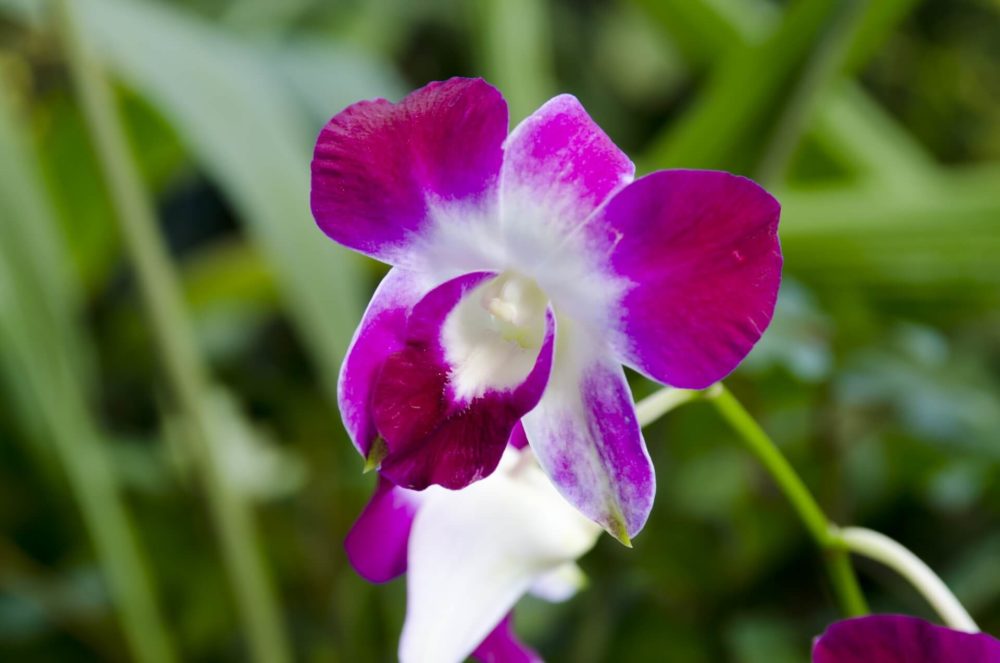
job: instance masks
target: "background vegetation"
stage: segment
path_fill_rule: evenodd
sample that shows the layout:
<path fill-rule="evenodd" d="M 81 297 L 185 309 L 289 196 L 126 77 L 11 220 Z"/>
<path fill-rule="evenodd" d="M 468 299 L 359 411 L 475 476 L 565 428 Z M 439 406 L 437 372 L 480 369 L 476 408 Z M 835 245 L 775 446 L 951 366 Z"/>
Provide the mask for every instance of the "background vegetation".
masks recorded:
<path fill-rule="evenodd" d="M 237 661 L 252 655 L 310 661 L 393 661 L 404 607 L 404 584 L 370 587 L 347 566 L 341 540 L 373 487 L 340 425 L 333 394 L 338 362 L 383 268 L 337 248 L 315 229 L 307 207 L 311 143 L 324 121 L 349 102 L 374 96 L 397 97 L 429 80 L 456 75 L 483 75 L 506 93 L 515 122 L 556 92 L 572 92 L 644 171 L 675 166 L 729 169 L 758 178 L 782 199 L 786 278 L 773 328 L 729 383 L 781 445 L 835 521 L 879 528 L 904 543 L 940 571 L 985 630 L 1000 633 L 1000 67 L 1000 5 L 990 0 L 436 0 L 418 3 L 405 0 L 71 0 L 72 15 L 61 23 L 47 0 L 0 0 L 0 659 L 20 661 L 147 660 Z M 551 661 L 805 661 L 812 636 L 837 616 L 816 552 L 786 502 L 709 406 L 684 406 L 646 431 L 661 485 L 652 519 L 629 551 L 606 536 L 583 562 L 592 586 L 564 606 L 527 601 L 517 613 L 518 630 Z M 119 163 L 117 191 L 97 155 L 116 154 L 113 140 L 98 152 L 71 81 L 108 75 L 135 164 Z M 873 609 L 931 616 L 918 595 L 885 570 L 859 560 L 861 579 Z M 122 233 L 116 220 L 123 208 L 135 222 L 156 220 L 160 234 Z M 636 378 L 637 397 L 654 387 Z"/>

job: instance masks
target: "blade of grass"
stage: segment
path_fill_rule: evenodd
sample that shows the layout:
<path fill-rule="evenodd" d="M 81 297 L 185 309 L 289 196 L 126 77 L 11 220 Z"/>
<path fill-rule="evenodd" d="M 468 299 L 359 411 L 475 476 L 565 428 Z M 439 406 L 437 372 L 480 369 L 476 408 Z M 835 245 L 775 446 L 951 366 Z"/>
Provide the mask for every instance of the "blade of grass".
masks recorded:
<path fill-rule="evenodd" d="M 903 192 L 935 186 L 938 169 L 930 155 L 892 118 L 854 82 L 843 81 L 825 99 L 817 113 L 811 135 L 822 149 L 836 161 L 846 166 L 860 179 L 867 181 L 873 187 Z"/>
<path fill-rule="evenodd" d="M 820 97 L 825 95 L 834 79 L 843 70 L 851 41 L 860 30 L 869 8 L 879 3 L 868 0 L 845 0 L 840 5 L 816 43 L 810 51 L 799 75 L 781 105 L 755 170 L 756 179 L 766 185 L 771 185 L 782 180 L 790 160 L 812 118 Z"/>
<path fill-rule="evenodd" d="M 846 82 L 831 93 L 817 110 L 815 127 L 810 132 L 827 152 L 861 176 L 879 178 L 895 184 L 927 181 L 925 175 L 932 164 L 922 149 L 876 104 L 855 84 Z M 691 62 L 701 63 L 719 61 L 729 50 L 764 40 L 782 16 L 771 5 L 753 0 L 728 0 L 721 4 L 713 0 L 633 0 L 681 47 Z M 855 72 L 873 53 L 892 29 L 914 6 L 916 0 L 882 0 L 869 4 L 847 49 L 845 71 Z M 655 156 L 647 155 L 642 162 L 658 167 Z M 658 145 L 664 143 L 665 137 L 653 142 Z"/>
<path fill-rule="evenodd" d="M 478 6 L 480 32 L 481 60 L 488 79 L 502 91 L 508 102 L 512 126 L 527 116 L 551 96 L 555 86 L 552 69 L 550 5 L 546 0 L 488 0 Z"/>
<path fill-rule="evenodd" d="M 110 69 L 156 105 L 177 131 L 186 148 L 221 187 L 274 270 L 284 301 L 330 395 L 334 393 L 339 365 L 367 299 L 368 288 L 362 259 L 325 238 L 312 221 L 308 203 L 310 149 L 322 123 L 314 119 L 316 105 L 324 99 L 333 104 L 397 91 L 385 88 L 392 76 L 331 79 L 321 65 L 330 50 L 304 47 L 287 51 L 279 58 L 273 49 L 254 48 L 167 4 L 113 0 L 78 0 L 82 25 Z M 313 93 L 301 103 L 301 89 L 309 87 L 302 78 L 311 73 Z M 296 64 L 297 76 L 288 77 L 286 57 Z M 328 118 L 340 109 L 333 105 L 326 110 Z M 315 89 L 336 90 L 321 96 Z M 305 102 L 311 113 L 298 105 Z"/>
<path fill-rule="evenodd" d="M 660 139 L 649 149 L 648 161 L 659 167 L 693 167 L 747 170 L 755 160 L 750 156 L 749 162 L 739 158 L 748 156 L 745 144 L 757 137 L 768 124 L 769 113 L 775 107 L 837 8 L 835 0 L 801 0 L 792 4 L 777 27 L 763 41 L 736 45 L 727 50 L 714 70 L 704 90 L 687 113 Z"/>
<path fill-rule="evenodd" d="M 123 500 L 121 487 L 83 395 L 90 392 L 84 360 L 85 350 L 76 323 L 77 302 L 69 275 L 62 268 L 69 262 L 57 239 L 52 211 L 44 199 L 35 161 L 12 117 L 4 88 L 0 85 L 0 150 L 5 155 L 0 180 L 0 261 L 0 358 L 7 382 L 18 384 L 24 391 L 29 406 L 21 411 L 28 427 L 50 440 L 77 503 L 117 610 L 130 651 L 136 660 L 152 663 L 168 663 L 176 659 L 170 636 L 161 616 L 145 560 Z"/>
<path fill-rule="evenodd" d="M 56 26 L 113 203 L 127 249 L 131 257 L 171 387 L 190 430 L 190 438 L 214 525 L 220 540 L 226 569 L 254 661 L 280 663 L 291 659 L 273 588 L 261 558 L 259 543 L 250 507 L 228 482 L 219 452 L 213 443 L 216 425 L 209 407 L 211 397 L 208 372 L 200 361 L 184 306 L 178 278 L 157 228 L 155 215 L 139 179 L 133 157 L 130 153 L 110 86 L 92 55 L 78 21 L 80 5 L 64 0 L 55 0 Z"/>
<path fill-rule="evenodd" d="M 1000 248 L 1000 192 L 995 185 L 1000 179 L 1000 165 L 987 165 L 955 172 L 941 170 L 933 187 L 906 187 L 895 191 L 861 185 L 815 190 L 792 190 L 780 193 L 783 206 L 782 240 L 788 269 L 810 281 L 833 286 L 856 285 L 898 297 L 939 297 L 951 300 L 988 297 L 995 300 L 1000 282 L 1000 266 L 995 257 Z"/>

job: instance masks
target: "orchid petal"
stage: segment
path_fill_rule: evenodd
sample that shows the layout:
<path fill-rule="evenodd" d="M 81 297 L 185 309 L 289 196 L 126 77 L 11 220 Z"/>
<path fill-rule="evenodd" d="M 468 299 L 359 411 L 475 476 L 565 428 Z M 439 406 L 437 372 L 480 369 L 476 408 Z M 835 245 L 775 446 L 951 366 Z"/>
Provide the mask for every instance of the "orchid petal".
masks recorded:
<path fill-rule="evenodd" d="M 481 663 L 542 663 L 542 659 L 536 652 L 520 642 L 513 630 L 512 616 L 510 612 L 491 632 L 475 650 L 471 655 Z"/>
<path fill-rule="evenodd" d="M 966 633 L 935 625 L 914 617 L 898 615 L 877 615 L 839 621 L 833 624 L 815 641 L 812 654 L 812 663 L 951 663 L 955 662 L 1000 663 L 1000 641 L 986 634 Z"/>
<path fill-rule="evenodd" d="M 553 98 L 524 120 L 512 131 L 504 146 L 501 186 L 501 196 L 504 205 L 503 224 L 519 224 L 527 227 L 554 223 L 563 232 L 584 222 L 609 196 L 633 179 L 634 165 L 589 116 L 575 97 L 564 94 Z"/>
<path fill-rule="evenodd" d="M 582 516 L 560 496 L 534 462 L 530 452 L 508 448 L 498 470 L 488 478 L 459 491 L 435 489 L 428 494 L 413 523 L 409 545 L 407 581 L 407 611 L 399 652 L 402 663 L 461 661 L 475 649 L 537 579 L 578 558 L 594 545 L 601 529 Z"/>
<path fill-rule="evenodd" d="M 587 584 L 587 577 L 576 563 L 568 562 L 536 579 L 530 589 L 530 593 L 537 597 L 553 603 L 557 603 L 565 601 L 572 597 Z"/>
<path fill-rule="evenodd" d="M 621 321 L 613 342 L 623 361 L 653 379 L 680 388 L 702 389 L 725 377 L 745 357 L 771 321 L 780 282 L 782 260 L 777 234 L 780 204 L 760 186 L 745 178 L 717 171 L 672 170 L 656 172 L 635 181 L 612 198 L 591 226 L 591 233 L 604 233 L 603 242 L 609 247 L 611 271 L 632 284 L 620 301 Z"/>
<path fill-rule="evenodd" d="M 382 365 L 389 356 L 401 350 L 405 344 L 405 326 L 409 311 L 431 288 L 422 279 L 410 272 L 394 267 L 387 274 L 376 290 L 360 323 L 342 364 L 338 384 L 338 404 L 345 427 L 352 441 L 361 454 L 367 457 L 372 444 L 378 436 L 371 408 L 372 391 Z"/>
<path fill-rule="evenodd" d="M 458 489 L 491 473 L 498 463 L 516 422 L 539 401 L 551 368 L 555 323 L 544 302 L 529 327 L 514 329 L 511 334 L 523 333 L 524 337 L 510 338 L 493 327 L 493 316 L 483 305 L 496 303 L 489 292 L 504 285 L 505 281 L 489 273 L 472 273 L 449 281 L 429 292 L 412 310 L 408 320 L 406 346 L 385 359 L 372 396 L 372 410 L 377 429 L 386 442 L 387 454 L 381 463 L 381 472 L 398 485 L 419 490 L 433 484 Z"/>
<path fill-rule="evenodd" d="M 494 210 L 496 190 L 508 120 L 507 104 L 497 90 L 480 79 L 454 78 L 422 87 L 395 104 L 382 99 L 354 104 L 330 120 L 318 137 L 312 164 L 312 212 L 320 228 L 335 241 L 375 258 L 396 265 L 412 265 L 417 243 L 435 226 L 435 215 L 454 208 Z"/>
<path fill-rule="evenodd" d="M 542 467 L 565 498 L 582 512 L 624 543 L 641 530 L 651 509 L 655 492 L 654 470 L 639 428 L 631 395 L 623 370 L 612 358 L 606 345 L 566 319 L 559 318 L 560 329 L 554 367 L 545 394 L 535 409 L 522 419 L 529 443 Z"/>
<path fill-rule="evenodd" d="M 406 571 L 406 553 L 412 522 L 422 498 L 420 493 L 397 487 L 387 480 L 380 477 L 374 494 L 345 539 L 345 549 L 350 563 L 361 576 L 373 583 L 388 582 Z"/>

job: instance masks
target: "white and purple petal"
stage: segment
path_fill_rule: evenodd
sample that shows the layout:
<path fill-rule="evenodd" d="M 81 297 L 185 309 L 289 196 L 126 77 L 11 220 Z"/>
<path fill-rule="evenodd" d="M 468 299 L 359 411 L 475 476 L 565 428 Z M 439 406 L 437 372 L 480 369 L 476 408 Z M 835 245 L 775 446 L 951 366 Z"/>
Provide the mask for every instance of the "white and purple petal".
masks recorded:
<path fill-rule="evenodd" d="M 780 210 L 778 202 L 760 186 L 745 178 L 718 171 L 669 170 L 656 172 L 635 181 L 612 198 L 591 225 L 589 232 L 607 247 L 610 273 L 631 283 L 620 302 L 620 324 L 614 338 L 616 348 L 625 363 L 656 380 L 680 388 L 702 389 L 725 377 L 745 357 L 771 321 L 780 281 L 782 260 L 777 233 Z"/>
<path fill-rule="evenodd" d="M 421 493 L 400 488 L 380 476 L 375 493 L 352 527 L 345 540 L 345 549 L 349 560 L 354 569 L 369 582 L 378 583 L 390 581 L 406 571 L 407 547 L 413 519 L 422 498 Z"/>
<path fill-rule="evenodd" d="M 1000 663 L 1000 640 L 983 633 L 967 633 L 935 625 L 918 618 L 899 615 L 876 615 L 840 621 L 833 624 L 813 643 L 812 663 Z"/>
<path fill-rule="evenodd" d="M 458 222 L 460 218 L 448 210 L 477 210 L 486 215 L 495 210 L 497 186 L 508 123 L 507 105 L 500 93 L 481 79 L 454 78 L 422 87 L 395 104 L 383 99 L 355 103 L 331 119 L 318 136 L 313 159 L 311 202 L 313 214 L 320 228 L 335 241 L 390 264 L 405 265 L 416 262 L 415 249 L 430 231 L 438 213 Z"/>
<path fill-rule="evenodd" d="M 589 116 L 575 97 L 564 94 L 551 99 L 520 123 L 505 142 L 501 182 L 501 196 L 504 203 L 503 224 L 553 224 L 563 231 L 570 230 L 582 223 L 611 195 L 633 179 L 634 165 Z"/>
<path fill-rule="evenodd" d="M 506 292 L 507 277 L 481 272 L 461 276 L 433 289 L 411 310 L 407 323 L 405 346 L 385 359 L 374 387 L 371 403 L 375 428 L 385 441 L 386 451 L 380 471 L 397 485 L 420 490 L 432 484 L 456 489 L 489 475 L 495 468 L 518 420 L 536 405 L 543 392 L 551 369 L 555 329 L 554 319 L 543 302 L 524 325 L 518 324 L 517 309 L 497 295 Z M 491 305 L 515 321 L 506 326 L 497 324 Z"/>
<path fill-rule="evenodd" d="M 542 467 L 563 496 L 585 515 L 601 525 L 616 538 L 626 543 L 641 530 L 651 510 L 655 493 L 655 475 L 637 420 L 631 394 L 623 371 L 605 344 L 582 327 L 560 317 L 555 362 L 547 389 L 538 406 L 522 419 L 527 438 Z"/>
<path fill-rule="evenodd" d="M 587 324 L 605 321 L 620 292 L 619 284 L 600 273 L 604 254 L 591 252 L 582 230 L 597 209 L 610 197 L 633 179 L 635 166 L 589 116 L 575 97 L 560 95 L 550 100 L 516 127 L 505 144 L 500 190 L 501 231 L 506 267 L 531 276 L 553 302 L 559 313 L 565 313 Z"/>
<path fill-rule="evenodd" d="M 530 451 L 519 451 L 508 447 L 498 470 L 488 478 L 459 491 L 434 489 L 428 494 L 414 520 L 409 543 L 407 582 L 407 611 L 399 652 L 401 663 L 431 662 L 452 663 L 464 660 L 498 626 L 519 599 L 543 577 L 578 558 L 594 545 L 601 529 L 582 516 L 560 496 L 535 463 Z"/>

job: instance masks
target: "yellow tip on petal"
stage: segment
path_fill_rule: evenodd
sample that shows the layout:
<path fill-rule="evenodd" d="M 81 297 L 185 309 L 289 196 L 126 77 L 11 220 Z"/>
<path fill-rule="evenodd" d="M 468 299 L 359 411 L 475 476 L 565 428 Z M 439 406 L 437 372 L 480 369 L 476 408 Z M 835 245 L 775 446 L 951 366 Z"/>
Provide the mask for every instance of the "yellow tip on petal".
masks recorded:
<path fill-rule="evenodd" d="M 377 437 L 370 449 L 364 464 L 363 473 L 368 473 L 379 468 L 382 462 L 389 452 L 386 442 L 382 437 Z"/>
<path fill-rule="evenodd" d="M 610 515 L 609 521 L 605 525 L 606 531 L 623 545 L 628 548 L 632 548 L 633 546 L 630 538 L 625 520 L 619 509 L 615 508 Z"/>

